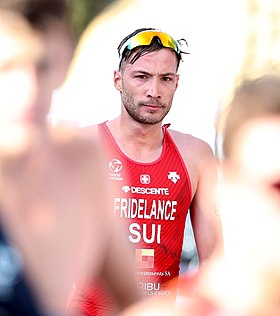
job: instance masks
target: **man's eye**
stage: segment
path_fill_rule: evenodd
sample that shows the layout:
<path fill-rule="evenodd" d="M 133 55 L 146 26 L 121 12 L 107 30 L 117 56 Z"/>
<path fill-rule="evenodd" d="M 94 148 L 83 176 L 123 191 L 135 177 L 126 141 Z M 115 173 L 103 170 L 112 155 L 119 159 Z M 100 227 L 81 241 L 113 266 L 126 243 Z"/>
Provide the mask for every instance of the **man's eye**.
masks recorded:
<path fill-rule="evenodd" d="M 137 75 L 136 78 L 141 79 L 145 79 L 148 77 L 145 75 Z"/>
<path fill-rule="evenodd" d="M 168 77 L 162 77 L 162 81 L 172 81 L 172 78 Z"/>

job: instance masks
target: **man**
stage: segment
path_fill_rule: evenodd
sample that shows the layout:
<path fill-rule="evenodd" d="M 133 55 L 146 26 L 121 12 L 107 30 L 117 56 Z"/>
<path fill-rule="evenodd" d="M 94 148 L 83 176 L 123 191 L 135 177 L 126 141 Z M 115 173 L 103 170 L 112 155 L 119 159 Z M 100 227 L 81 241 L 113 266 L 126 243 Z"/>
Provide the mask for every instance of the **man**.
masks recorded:
<path fill-rule="evenodd" d="M 72 313 L 76 316 L 76 311 L 68 310 L 68 302 L 75 283 L 83 285 L 86 280 L 98 277 L 107 282 L 114 290 L 116 305 L 122 307 L 136 300 L 140 295 L 134 277 L 134 272 L 131 267 L 127 244 L 123 240 L 108 209 L 107 200 L 110 195 L 108 182 L 104 175 L 102 154 L 98 146 L 81 139 L 74 132 L 63 129 L 52 129 L 45 123 L 53 91 L 59 86 L 64 78 L 72 52 L 72 45 L 67 23 L 67 6 L 64 0 L 13 0 L 0 2 L 0 138 L 0 216 L 1 222 L 0 245 L 0 313 L 4 315 L 62 315 Z M 119 281 L 114 275 L 114 268 L 130 277 L 123 283 L 123 288 L 117 288 Z"/>
<path fill-rule="evenodd" d="M 181 44 L 162 31 L 150 27 L 137 30 L 122 40 L 118 48 L 120 59 L 119 69 L 114 72 L 114 84 L 121 97 L 121 114 L 117 118 L 99 125 L 85 128 L 84 133 L 89 137 L 97 134 L 108 155 L 108 170 L 109 178 L 116 188 L 116 192 L 112 205 L 115 218 L 123 223 L 128 239 L 135 249 L 135 264 L 139 285 L 145 295 L 160 295 L 167 296 L 176 295 L 176 289 L 173 293 L 167 286 L 168 281 L 178 277 L 186 217 L 189 209 L 201 266 L 205 264 L 221 242 L 221 230 L 219 218 L 215 212 L 215 190 L 217 182 L 217 174 L 214 156 L 209 145 L 198 138 L 169 129 L 169 125 L 162 126 L 162 122 L 171 108 L 174 94 L 178 86 L 179 78 L 177 71 L 182 57 Z M 84 304 L 90 304 L 90 299 Z"/>

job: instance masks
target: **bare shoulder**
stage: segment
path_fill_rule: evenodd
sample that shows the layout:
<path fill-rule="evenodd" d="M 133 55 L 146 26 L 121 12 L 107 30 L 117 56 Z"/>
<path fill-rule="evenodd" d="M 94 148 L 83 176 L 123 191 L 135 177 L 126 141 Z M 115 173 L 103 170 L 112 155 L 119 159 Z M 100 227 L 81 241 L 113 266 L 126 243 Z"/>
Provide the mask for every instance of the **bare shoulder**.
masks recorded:
<path fill-rule="evenodd" d="M 193 194 L 195 194 L 200 176 L 205 174 L 205 169 L 209 171 L 214 169 L 215 164 L 215 160 L 213 152 L 209 144 L 203 140 L 194 136 L 189 134 L 185 134 L 174 130 L 168 130 L 180 153 L 187 169 L 190 179 L 192 187 Z M 211 168 L 208 167 L 211 166 Z"/>
<path fill-rule="evenodd" d="M 201 139 L 190 134 L 186 134 L 178 131 L 172 130 L 168 130 L 172 138 L 177 146 L 183 157 L 187 156 L 191 156 L 190 155 L 196 159 L 201 159 L 213 157 L 213 152 L 211 146 L 205 141 Z"/>

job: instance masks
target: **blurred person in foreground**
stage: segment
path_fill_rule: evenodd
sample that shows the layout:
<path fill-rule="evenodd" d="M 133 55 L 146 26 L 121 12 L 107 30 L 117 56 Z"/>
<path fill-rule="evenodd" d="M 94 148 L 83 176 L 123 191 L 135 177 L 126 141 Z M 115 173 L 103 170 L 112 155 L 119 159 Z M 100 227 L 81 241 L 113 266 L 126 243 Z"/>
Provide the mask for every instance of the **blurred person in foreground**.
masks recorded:
<path fill-rule="evenodd" d="M 53 90 L 59 86 L 64 78 L 72 55 L 72 44 L 66 18 L 67 12 L 66 2 L 61 0 L 38 0 L 4 1 L 0 0 L 0 7 L 0 187 L 0 222 L 1 226 L 0 243 L 0 315 L 77 315 L 68 305 L 75 283 L 82 284 L 90 278 L 94 279 L 97 275 L 108 283 L 115 291 L 116 305 L 118 310 L 140 297 L 130 262 L 129 249 L 122 236 L 108 209 L 107 201 L 112 191 L 104 176 L 103 155 L 98 146 L 77 136 L 75 132 L 61 128 L 50 128 L 45 121 L 50 106 Z M 120 281 L 115 276 L 115 268 L 128 279 L 121 280 L 124 288 L 119 286 Z"/>
<path fill-rule="evenodd" d="M 222 174 L 223 178 L 219 192 L 221 217 L 223 221 L 223 230 L 225 238 L 224 254 L 216 253 L 206 269 L 202 269 L 193 279 L 186 275 L 179 281 L 180 297 L 176 310 L 168 301 L 160 299 L 152 299 L 141 303 L 125 311 L 121 316 L 154 315 L 184 315 L 205 316 L 209 315 L 276 316 L 280 314 L 280 248 L 279 244 L 280 236 L 280 148 L 279 144 L 280 134 L 280 77 L 273 75 L 268 75 L 252 80 L 244 81 L 237 90 L 231 103 L 225 124 L 223 136 L 223 150 L 224 156 L 221 162 Z"/>
<path fill-rule="evenodd" d="M 179 83 L 178 69 L 184 52 L 184 40 L 176 41 L 169 34 L 154 28 L 144 28 L 136 30 L 123 39 L 118 48 L 119 58 L 119 69 L 114 71 L 114 85 L 121 97 L 121 114 L 117 118 L 97 125 L 84 128 L 82 132 L 89 138 L 95 138 L 97 134 L 101 144 L 107 153 L 109 179 L 116 189 L 114 198 L 111 203 L 116 220 L 123 224 L 127 238 L 135 250 L 135 270 L 140 288 L 145 296 L 162 296 L 175 302 L 176 296 L 176 288 L 169 288 L 165 285 L 171 280 L 178 277 L 184 236 L 186 217 L 189 209 L 201 267 L 206 263 L 222 240 L 221 233 L 220 220 L 215 211 L 215 191 L 217 183 L 217 172 L 213 152 L 207 143 L 189 134 L 184 134 L 169 128 L 170 124 L 163 124 L 163 120 L 171 108 L 174 95 Z M 96 303 L 98 295 L 96 291 L 88 291 L 81 302 L 82 309 L 87 310 Z"/>

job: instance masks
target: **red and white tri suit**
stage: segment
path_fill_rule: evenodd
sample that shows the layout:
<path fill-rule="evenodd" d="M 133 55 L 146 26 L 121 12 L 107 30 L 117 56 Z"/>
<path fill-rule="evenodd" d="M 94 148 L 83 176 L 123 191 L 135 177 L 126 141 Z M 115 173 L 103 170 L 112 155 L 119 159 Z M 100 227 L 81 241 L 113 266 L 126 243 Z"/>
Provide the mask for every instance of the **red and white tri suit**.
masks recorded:
<path fill-rule="evenodd" d="M 114 194 L 113 209 L 115 217 L 125 222 L 127 237 L 135 249 L 135 265 L 140 285 L 145 295 L 169 295 L 168 291 L 164 291 L 164 284 L 179 275 L 179 271 L 187 212 L 190 206 L 192 194 L 190 181 L 188 172 L 182 157 L 170 134 L 167 129 L 169 125 L 162 126 L 164 136 L 162 154 L 155 162 L 145 163 L 133 161 L 122 152 L 113 137 L 105 122 L 99 125 L 99 138 L 108 155 L 108 173 L 115 189 Z"/>
<path fill-rule="evenodd" d="M 120 220 L 129 241 L 135 250 L 135 265 L 138 281 L 144 295 L 176 295 L 176 279 L 178 279 L 186 219 L 192 196 L 192 190 L 188 172 L 182 157 L 170 134 L 167 129 L 169 125 L 162 126 L 164 135 L 162 153 L 156 161 L 148 163 L 142 163 L 134 161 L 125 155 L 120 149 L 107 126 L 106 122 L 98 125 L 98 137 L 107 155 L 108 163 L 108 175 L 114 189 L 114 197 L 112 203 L 112 208 L 116 219 Z M 111 311 L 113 302 L 111 292 L 96 281 L 92 286 L 77 293 L 71 305 L 80 311 L 79 315 L 112 315 Z M 172 286 L 164 286 L 172 279 Z"/>

